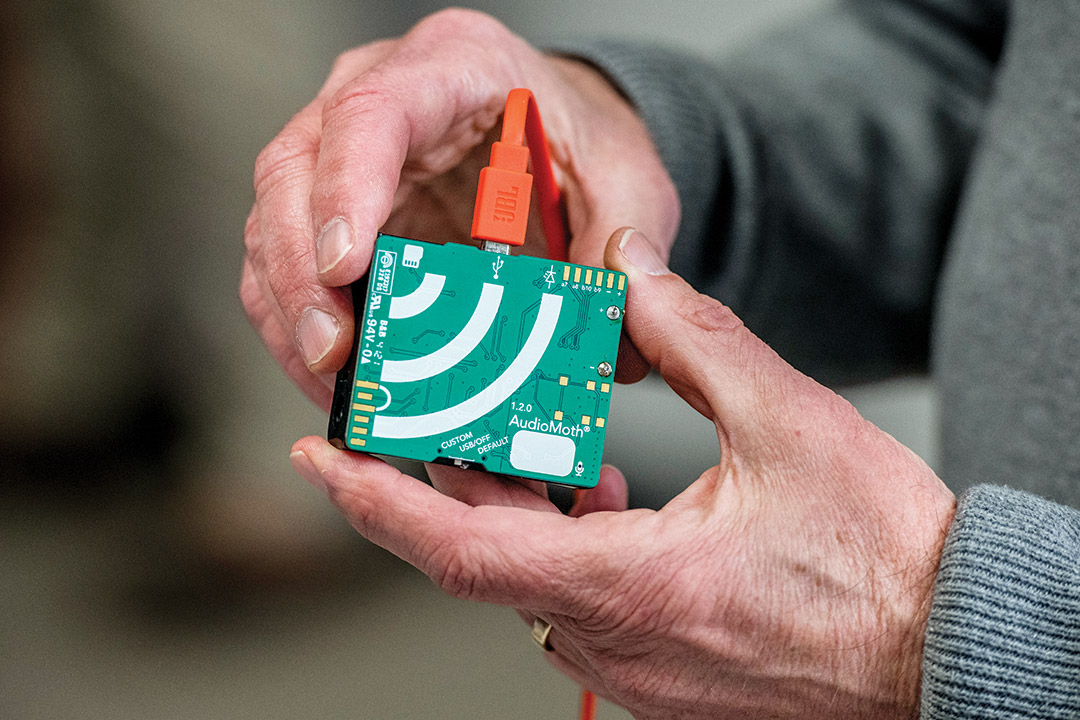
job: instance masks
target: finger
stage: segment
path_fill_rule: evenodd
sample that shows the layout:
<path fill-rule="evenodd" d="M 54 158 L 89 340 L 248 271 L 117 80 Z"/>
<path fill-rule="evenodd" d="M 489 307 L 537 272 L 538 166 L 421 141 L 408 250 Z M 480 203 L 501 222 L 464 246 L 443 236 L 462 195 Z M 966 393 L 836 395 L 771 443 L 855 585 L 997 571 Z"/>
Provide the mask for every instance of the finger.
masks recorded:
<path fill-rule="evenodd" d="M 289 328 L 278 304 L 273 298 L 265 273 L 257 273 L 250 253 L 244 259 L 240 282 L 240 299 L 248 318 L 275 360 L 284 371 L 314 403 L 327 410 L 333 393 L 334 378 L 326 375 L 314 375 L 297 352 L 294 332 Z M 258 208 L 256 204 L 248 216 L 244 231 L 245 241 L 249 246 L 258 245 L 260 232 Z"/>
<path fill-rule="evenodd" d="M 275 360 L 286 373 L 316 405 L 329 412 L 333 391 L 333 375 L 314 375 L 298 354 L 293 337 L 283 327 L 280 315 L 268 300 L 249 261 L 245 260 L 242 272 L 240 295 L 245 310 L 252 325 L 260 335 Z"/>
<path fill-rule="evenodd" d="M 587 531 L 580 523 L 587 522 L 553 513 L 506 507 L 471 507 L 405 475 L 388 464 L 366 455 L 336 449 L 320 438 L 308 437 L 297 442 L 290 457 L 296 470 L 313 484 L 325 488 L 331 499 L 361 534 L 422 570 L 446 592 L 456 597 L 563 614 L 582 613 L 581 600 L 604 574 L 614 572 L 599 548 L 602 544 L 596 534 L 603 530 L 594 522 Z"/>
<path fill-rule="evenodd" d="M 681 278 L 670 272 L 644 235 L 630 228 L 613 234 L 604 257 L 609 268 L 625 272 L 630 278 L 624 327 L 646 360 L 660 371 L 666 381 L 698 411 L 716 421 L 722 434 L 735 430 L 774 433 L 781 428 L 771 424 L 778 413 L 784 414 L 794 402 L 805 403 L 817 400 L 826 405 L 835 396 L 790 366 L 742 324 L 731 310 L 716 300 L 698 293 Z M 814 412 L 796 413 L 809 418 Z"/>
<path fill-rule="evenodd" d="M 460 469 L 439 464 L 429 463 L 426 467 L 433 486 L 442 493 L 472 506 L 487 505 L 513 507 L 552 512 L 558 512 L 557 508 L 547 500 L 547 491 L 546 484 L 536 481 L 498 476 L 489 472 Z"/>
<path fill-rule="evenodd" d="M 601 469 L 597 486 L 593 488 L 575 493 L 575 501 L 568 515 L 574 517 L 580 517 L 594 512 L 627 510 L 628 504 L 628 490 L 625 478 L 619 470 L 609 465 L 604 465 Z"/>
<path fill-rule="evenodd" d="M 328 411 L 331 402 L 334 379 L 331 375 L 316 375 L 308 368 L 298 352 L 294 333 L 273 296 L 265 273 L 256 272 L 250 252 L 244 257 L 239 295 L 250 322 L 261 337 L 277 363 L 305 394 L 318 405 Z M 245 242 L 250 246 L 259 245 L 260 229 L 258 205 L 254 205 L 245 227 Z"/>
<path fill-rule="evenodd" d="M 402 39 L 395 52 L 373 69 L 348 83 L 326 101 L 322 115 L 322 144 L 316 178 L 311 194 L 311 221 L 318 240 L 318 275 L 325 285 L 343 285 L 357 280 L 368 267 L 377 231 L 389 218 L 400 185 L 432 178 L 458 164 L 465 155 L 483 141 L 487 132 L 495 125 L 507 92 L 513 85 L 508 69 L 518 64 L 507 59 L 515 54 L 536 53 L 494 20 L 473 11 L 443 11 L 421 22 Z M 461 202 L 469 202 L 474 188 L 463 189 Z"/>
<path fill-rule="evenodd" d="M 648 363 L 634 346 L 632 341 L 625 332 L 621 334 L 619 343 L 615 377 L 617 382 L 624 384 L 632 384 L 638 382 L 646 377 L 651 369 Z"/>
<path fill-rule="evenodd" d="M 248 256 L 255 274 L 267 287 L 305 365 L 313 372 L 327 373 L 341 368 L 348 356 L 353 324 L 350 295 L 342 290 L 324 287 L 317 280 L 315 250 L 310 224 L 309 200 L 320 146 L 321 108 L 316 101 L 302 110 L 260 154 L 256 162 L 255 183 L 258 231 L 245 233 Z"/>

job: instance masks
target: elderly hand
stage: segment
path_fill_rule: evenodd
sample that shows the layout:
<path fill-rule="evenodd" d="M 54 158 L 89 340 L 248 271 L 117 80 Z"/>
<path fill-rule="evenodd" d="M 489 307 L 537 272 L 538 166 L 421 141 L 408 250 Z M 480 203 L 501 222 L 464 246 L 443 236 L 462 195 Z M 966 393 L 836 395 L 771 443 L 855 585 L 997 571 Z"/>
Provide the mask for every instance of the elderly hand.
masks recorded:
<path fill-rule="evenodd" d="M 353 311 L 346 286 L 366 273 L 378 229 L 428 241 L 468 240 L 479 170 L 486 164 L 495 127 L 510 89 L 528 86 L 537 98 L 567 210 L 572 238 L 570 260 L 599 265 L 609 232 L 627 219 L 653 235 L 665 256 L 678 226 L 678 198 L 643 124 L 630 106 L 600 75 L 582 63 L 541 54 L 491 18 L 472 11 L 448 10 L 429 17 L 402 38 L 361 47 L 341 55 L 317 98 L 294 117 L 258 157 L 255 170 L 255 203 L 244 232 L 247 250 L 240 293 L 250 319 L 285 372 L 316 402 L 328 409 L 334 372 L 345 363 L 352 341 Z"/>
<path fill-rule="evenodd" d="M 606 250 L 606 266 L 629 274 L 626 326 L 638 349 L 684 399 L 716 423 L 720 462 L 660 511 L 580 512 L 621 507 L 625 497 L 618 472 L 607 468 L 594 499 L 573 518 L 559 515 L 539 496 L 521 485 L 478 473 L 440 478 L 456 497 L 448 497 L 372 457 L 337 450 L 318 438 L 305 438 L 294 446 L 293 461 L 300 474 L 322 487 L 361 533 L 417 566 L 454 596 L 510 605 L 552 624 L 550 661 L 570 677 L 642 718 L 885 718 L 917 715 L 923 636 L 938 562 L 955 505 L 953 496 L 918 457 L 861 417 L 846 401 L 788 366 L 719 302 L 700 295 L 665 268 L 659 253 L 637 231 L 614 235 Z"/>

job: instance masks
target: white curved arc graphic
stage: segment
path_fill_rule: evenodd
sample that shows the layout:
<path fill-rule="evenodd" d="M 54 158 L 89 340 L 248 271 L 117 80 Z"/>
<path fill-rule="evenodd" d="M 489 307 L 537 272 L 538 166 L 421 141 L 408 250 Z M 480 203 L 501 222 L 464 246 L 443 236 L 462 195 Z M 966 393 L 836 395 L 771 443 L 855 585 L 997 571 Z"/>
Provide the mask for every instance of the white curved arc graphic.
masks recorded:
<path fill-rule="evenodd" d="M 561 309 L 562 297 L 544 293 L 534 326 L 521 351 L 502 375 L 477 394 L 454 406 L 428 414 L 398 417 L 376 415 L 373 422 L 372 435 L 376 437 L 404 439 L 430 436 L 458 428 L 479 418 L 503 402 L 522 385 L 538 364 L 553 337 Z"/>
<path fill-rule="evenodd" d="M 496 316 L 502 299 L 503 286 L 484 283 L 480 297 L 472 315 L 466 325 L 455 338 L 437 350 L 424 356 L 402 361 L 384 361 L 381 377 L 382 383 L 396 383 L 411 382 L 435 376 L 447 370 L 464 359 L 481 341 L 488 331 Z"/>
<path fill-rule="evenodd" d="M 406 295 L 398 297 L 392 297 L 389 306 L 389 319 L 400 319 L 412 317 L 425 311 L 435 302 L 444 287 L 446 276 L 432 273 L 426 273 L 423 278 L 421 284 L 412 292 Z"/>
<path fill-rule="evenodd" d="M 385 394 L 386 396 L 385 402 L 383 404 L 376 408 L 376 412 L 384 410 L 389 406 L 392 401 L 392 397 L 389 389 L 384 386 L 380 384 L 379 387 Z"/>

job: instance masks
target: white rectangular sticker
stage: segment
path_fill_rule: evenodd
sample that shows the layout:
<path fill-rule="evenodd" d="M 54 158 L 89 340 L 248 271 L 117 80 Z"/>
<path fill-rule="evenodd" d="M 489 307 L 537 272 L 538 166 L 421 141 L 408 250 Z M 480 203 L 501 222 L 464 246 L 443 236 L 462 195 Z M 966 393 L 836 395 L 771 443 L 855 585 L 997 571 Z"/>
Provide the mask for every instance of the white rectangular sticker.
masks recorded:
<path fill-rule="evenodd" d="M 576 446 L 571 438 L 525 430 L 514 433 L 511 445 L 510 461 L 512 466 L 519 470 L 546 474 L 561 477 L 567 476 L 572 471 Z"/>

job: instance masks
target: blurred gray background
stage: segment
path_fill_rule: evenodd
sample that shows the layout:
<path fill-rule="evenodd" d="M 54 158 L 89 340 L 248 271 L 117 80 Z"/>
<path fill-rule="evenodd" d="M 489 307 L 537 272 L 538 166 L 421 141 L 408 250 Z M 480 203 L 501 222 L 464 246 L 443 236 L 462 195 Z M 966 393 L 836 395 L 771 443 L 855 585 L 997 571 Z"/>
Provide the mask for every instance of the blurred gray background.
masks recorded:
<path fill-rule="evenodd" d="M 232 0 L 47 0 L 7 3 L 0 12 L 4 57 L 4 218 L 0 275 L 0 718 L 41 718 L 575 718 L 577 689 L 549 667 L 512 611 L 445 599 L 423 576 L 355 536 L 314 490 L 293 475 L 286 456 L 293 439 L 325 430 L 325 420 L 278 371 L 245 321 L 237 296 L 244 219 L 252 201 L 251 174 L 255 155 L 316 92 L 336 55 L 355 44 L 401 33 L 439 2 Z M 688 0 L 678 3 L 534 1 L 472 3 L 539 43 L 571 34 L 659 39 L 717 58 L 748 42 L 771 24 L 797 22 L 824 0 Z M 616 393 L 609 423 L 607 460 L 625 469 L 638 502 L 661 503 L 716 461 L 713 427 L 651 379 Z M 936 456 L 934 395 L 924 380 L 913 379 L 842 391 L 868 416 L 933 463 Z M 623 711 L 602 703 L 599 718 L 628 717 Z"/>

